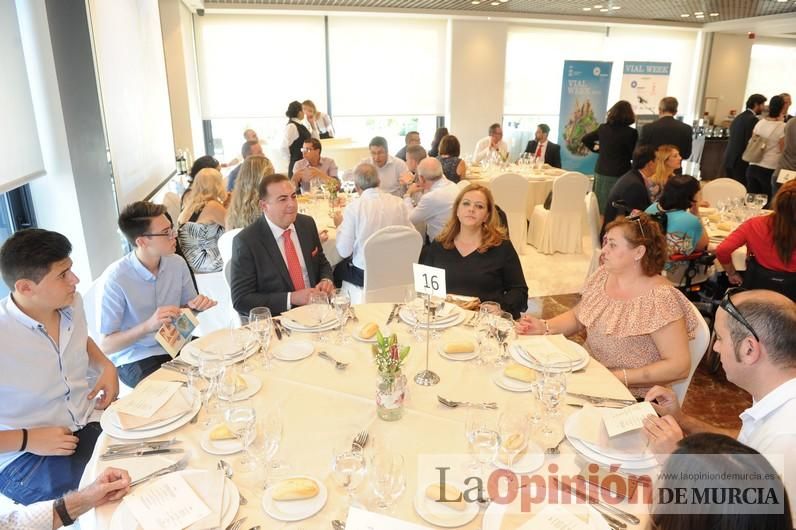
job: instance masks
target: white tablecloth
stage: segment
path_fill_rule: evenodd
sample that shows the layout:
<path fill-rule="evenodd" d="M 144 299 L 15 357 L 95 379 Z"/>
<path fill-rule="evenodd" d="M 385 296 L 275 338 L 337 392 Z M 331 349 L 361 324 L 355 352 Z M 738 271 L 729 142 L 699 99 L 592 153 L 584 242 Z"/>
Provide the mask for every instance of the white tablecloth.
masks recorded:
<path fill-rule="evenodd" d="M 525 177 L 528 183 L 528 189 L 526 205 L 526 217 L 530 222 L 535 206 L 543 203 L 548 195 L 552 190 L 553 184 L 556 177 L 563 173 L 563 171 L 555 169 L 544 172 L 532 172 L 529 166 L 519 166 L 514 164 L 504 169 L 493 167 L 486 169 L 477 170 L 472 168 L 468 168 L 467 180 L 490 187 L 493 179 L 498 176 L 507 173 L 515 173 Z"/>

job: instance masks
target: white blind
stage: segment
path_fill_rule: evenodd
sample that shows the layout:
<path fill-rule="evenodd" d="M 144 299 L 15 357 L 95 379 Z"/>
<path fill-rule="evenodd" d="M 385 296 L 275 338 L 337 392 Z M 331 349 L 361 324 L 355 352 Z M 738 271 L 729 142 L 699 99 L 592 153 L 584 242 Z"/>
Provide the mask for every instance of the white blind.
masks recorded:
<path fill-rule="evenodd" d="M 330 16 L 329 21 L 329 46 L 333 113 L 340 116 L 395 115 L 444 115 L 447 20 L 389 17 L 346 17 Z"/>
<path fill-rule="evenodd" d="M 312 99 L 321 110 L 326 107 L 326 84 L 324 22 L 321 16 L 293 16 L 208 14 L 202 17 L 195 17 L 197 58 L 203 119 L 274 117 L 283 116 L 290 101 Z"/>
<path fill-rule="evenodd" d="M 3 74 L 0 79 L 0 155 L 3 160 L 3 167 L 0 171 L 0 194 L 19 186 L 31 179 L 44 173 L 44 167 L 42 159 L 31 95 L 15 5 L 13 1 L 0 2 L 0 60 L 3 66 Z"/>
<path fill-rule="evenodd" d="M 796 43 L 776 43 L 763 41 L 752 46 L 749 69 L 745 93 L 747 96 L 756 93 L 762 94 L 768 98 L 787 91 L 793 95 L 796 90 L 796 69 L 792 68 L 793 61 L 796 56 Z"/>
<path fill-rule="evenodd" d="M 89 5 L 97 70 L 105 124 L 119 205 L 122 209 L 128 203 L 143 199 L 174 171 L 174 146 L 159 13 L 157 0 L 90 0 Z"/>

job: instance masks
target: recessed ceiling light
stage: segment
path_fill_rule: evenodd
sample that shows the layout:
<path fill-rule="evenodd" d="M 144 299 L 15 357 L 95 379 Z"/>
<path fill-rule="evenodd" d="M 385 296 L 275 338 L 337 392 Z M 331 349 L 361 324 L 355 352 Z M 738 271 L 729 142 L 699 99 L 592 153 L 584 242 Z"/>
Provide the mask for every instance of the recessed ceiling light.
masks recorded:
<path fill-rule="evenodd" d="M 472 0 L 470 4 L 477 5 L 481 3 L 480 0 Z"/>
<path fill-rule="evenodd" d="M 686 18 L 690 16 L 689 14 L 682 14 L 680 15 L 682 18 Z"/>
<path fill-rule="evenodd" d="M 694 13 L 697 16 L 705 14 L 701 11 L 698 11 Z"/>
<path fill-rule="evenodd" d="M 584 11 L 591 11 L 592 8 L 590 7 L 585 7 L 581 9 Z"/>
<path fill-rule="evenodd" d="M 502 3 L 505 3 L 509 1 L 510 0 L 498 0 Z"/>
<path fill-rule="evenodd" d="M 613 10 L 617 10 L 621 9 L 621 6 L 612 6 L 611 9 Z"/>
<path fill-rule="evenodd" d="M 600 4 L 592 6 L 596 9 L 599 9 L 603 7 L 604 6 Z"/>
<path fill-rule="evenodd" d="M 714 17 L 720 16 L 719 15 L 719 13 L 710 13 L 709 16 Z"/>
<path fill-rule="evenodd" d="M 783 3 L 787 1 L 788 0 L 777 0 L 777 2 Z"/>
<path fill-rule="evenodd" d="M 703 19 L 704 17 L 704 15 L 696 15 L 695 18 L 699 19 Z"/>
<path fill-rule="evenodd" d="M 497 6 L 500 5 L 500 2 L 494 1 L 495 2 L 491 2 L 492 7 L 493 6 Z"/>
<path fill-rule="evenodd" d="M 607 12 L 610 10 L 606 8 L 602 8 L 601 10 L 600 8 L 600 12 Z"/>

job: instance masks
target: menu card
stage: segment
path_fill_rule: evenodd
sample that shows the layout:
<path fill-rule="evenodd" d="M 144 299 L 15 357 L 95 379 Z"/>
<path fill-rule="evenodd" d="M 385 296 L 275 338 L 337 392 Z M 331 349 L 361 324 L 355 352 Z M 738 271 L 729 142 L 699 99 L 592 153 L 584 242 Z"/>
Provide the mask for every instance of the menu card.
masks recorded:
<path fill-rule="evenodd" d="M 564 507 L 560 505 L 549 505 L 540 512 L 518 530 L 547 530 L 551 529 L 562 530 L 589 530 L 591 526 L 569 511 Z"/>
<path fill-rule="evenodd" d="M 209 515 L 211 511 L 202 501 L 179 473 L 172 473 L 128 495 L 124 500 L 133 515 L 144 530 L 173 530 L 177 528 L 185 528 Z"/>
<path fill-rule="evenodd" d="M 153 380 L 143 381 L 143 382 L 137 386 L 133 392 L 121 399 L 116 405 L 116 411 L 135 416 L 149 418 L 169 401 L 178 390 L 182 386 L 180 382 Z"/>
<path fill-rule="evenodd" d="M 620 409 L 603 412 L 603 420 L 609 437 L 613 437 L 627 432 L 642 428 L 643 426 L 643 419 L 650 415 L 657 416 L 657 413 L 649 402 L 645 401 Z"/>
<path fill-rule="evenodd" d="M 183 308 L 180 315 L 167 324 L 163 324 L 156 334 L 155 337 L 157 341 L 172 358 L 176 357 L 183 346 L 191 340 L 193 330 L 199 325 L 199 321 L 190 308 Z"/>

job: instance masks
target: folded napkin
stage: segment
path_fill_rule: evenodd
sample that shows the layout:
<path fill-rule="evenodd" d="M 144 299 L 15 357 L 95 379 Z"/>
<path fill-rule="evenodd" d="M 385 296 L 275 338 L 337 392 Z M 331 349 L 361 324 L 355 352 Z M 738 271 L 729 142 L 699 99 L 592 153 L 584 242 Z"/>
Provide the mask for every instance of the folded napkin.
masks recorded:
<path fill-rule="evenodd" d="M 204 518 L 189 526 L 186 530 L 204 530 L 220 527 L 224 503 L 225 477 L 224 471 L 220 470 L 215 470 L 206 472 L 190 473 L 184 473 L 185 480 L 202 501 L 210 510 L 210 514 Z"/>
<path fill-rule="evenodd" d="M 578 356 L 570 351 L 571 347 L 568 340 L 562 335 L 548 335 L 544 336 L 533 336 L 525 337 L 516 343 L 523 348 L 529 354 L 531 362 L 544 365 L 567 365 L 578 362 L 582 359 Z"/>
<path fill-rule="evenodd" d="M 171 418 L 175 418 L 188 413 L 192 408 L 192 401 L 188 394 L 187 390 L 180 389 L 161 407 L 151 417 L 145 418 L 117 411 L 118 422 L 120 427 L 124 430 L 131 430 L 140 429 L 149 425 Z"/>
<path fill-rule="evenodd" d="M 606 456 L 615 455 L 619 457 L 636 457 L 645 453 L 647 449 L 647 441 L 641 431 L 637 430 L 618 435 L 610 438 L 604 424 L 604 415 L 614 414 L 616 410 L 595 407 L 586 403 L 577 417 L 577 421 L 573 422 L 567 434 L 572 437 L 597 447 L 602 452 L 606 452 Z"/>
<path fill-rule="evenodd" d="M 446 301 L 456 305 L 459 307 L 464 309 L 477 311 L 480 306 L 480 299 L 477 297 L 473 297 L 460 295 L 456 295 L 448 294 L 446 297 Z"/>
<path fill-rule="evenodd" d="M 329 323 L 335 319 L 335 317 L 330 308 L 326 317 L 323 322 L 319 323 L 317 309 L 309 305 L 294 308 L 286 312 L 282 313 L 282 316 L 297 323 L 303 327 L 310 328 Z"/>
<path fill-rule="evenodd" d="M 232 331 L 227 329 L 212 332 L 194 341 L 193 344 L 198 349 L 215 354 L 229 357 L 241 353 L 241 345 L 245 343 L 240 340 L 246 334 L 251 334 L 246 330 L 238 330 Z M 241 337 L 233 337 L 231 333 L 241 334 Z"/>

